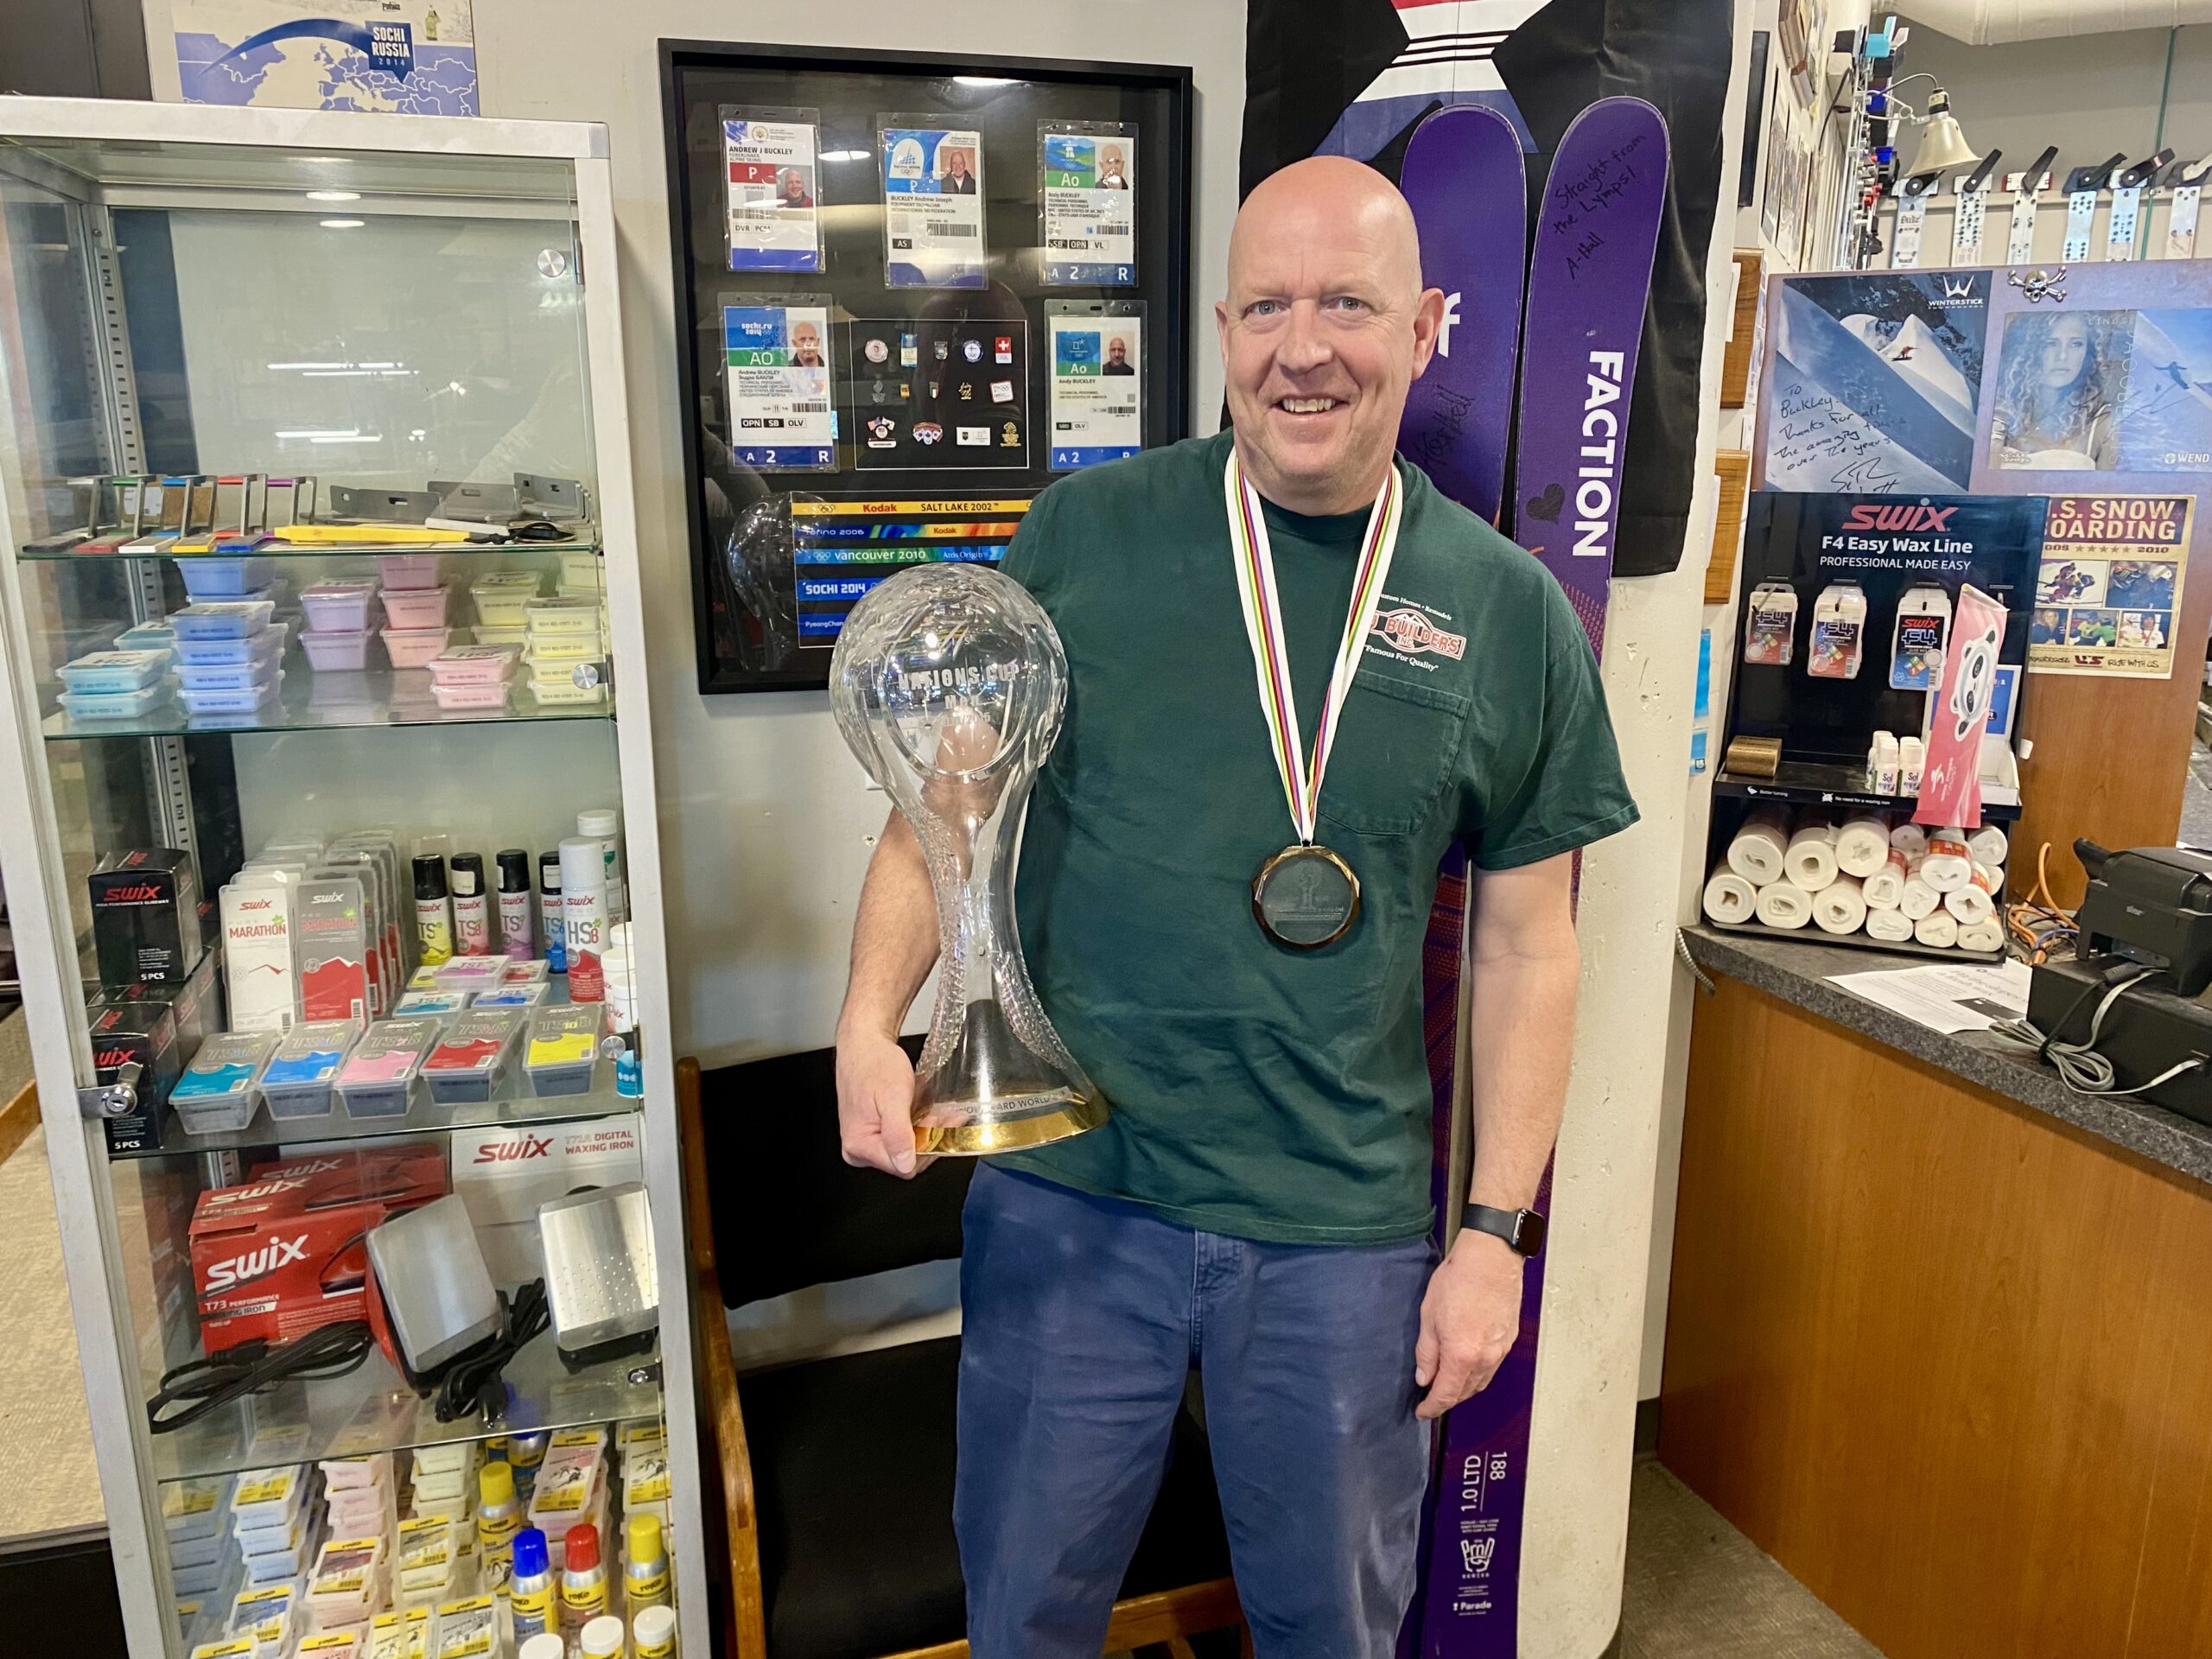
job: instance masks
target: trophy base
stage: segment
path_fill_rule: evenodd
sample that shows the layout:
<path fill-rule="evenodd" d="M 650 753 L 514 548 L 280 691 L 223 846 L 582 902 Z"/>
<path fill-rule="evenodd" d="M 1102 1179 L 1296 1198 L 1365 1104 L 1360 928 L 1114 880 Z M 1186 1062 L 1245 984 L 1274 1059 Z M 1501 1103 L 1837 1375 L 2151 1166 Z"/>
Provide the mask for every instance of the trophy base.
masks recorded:
<path fill-rule="evenodd" d="M 1081 1134 L 1105 1123 L 1110 1113 L 1102 1099 L 1064 1096 L 1056 1103 L 1019 1116 L 1006 1116 L 1004 1103 L 993 1103 L 989 1117 L 980 1117 L 954 1103 L 938 1103 L 928 1114 L 938 1122 L 917 1122 L 913 1128 L 918 1153 L 934 1155 L 983 1155 L 1042 1146 Z"/>

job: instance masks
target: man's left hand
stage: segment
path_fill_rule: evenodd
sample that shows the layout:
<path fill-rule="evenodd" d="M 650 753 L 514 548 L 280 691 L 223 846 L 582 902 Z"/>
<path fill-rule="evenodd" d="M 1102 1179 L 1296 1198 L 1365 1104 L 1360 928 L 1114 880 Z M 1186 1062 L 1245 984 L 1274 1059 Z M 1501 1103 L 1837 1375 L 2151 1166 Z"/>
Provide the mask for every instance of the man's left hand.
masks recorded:
<path fill-rule="evenodd" d="M 1469 1230 L 1459 1236 L 1447 1258 L 1433 1271 L 1423 1300 L 1415 1354 L 1415 1383 L 1428 1391 L 1415 1412 L 1418 1419 L 1433 1420 L 1487 1386 L 1517 1336 L 1522 1302 L 1524 1260 L 1500 1238 Z"/>

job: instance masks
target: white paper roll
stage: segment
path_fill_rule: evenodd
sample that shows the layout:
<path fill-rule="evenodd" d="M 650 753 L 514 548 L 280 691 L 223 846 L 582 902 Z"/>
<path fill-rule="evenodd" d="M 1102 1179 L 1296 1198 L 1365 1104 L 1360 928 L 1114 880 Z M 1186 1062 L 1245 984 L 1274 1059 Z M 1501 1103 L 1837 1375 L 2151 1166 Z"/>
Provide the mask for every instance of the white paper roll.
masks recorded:
<path fill-rule="evenodd" d="M 1904 883 L 1899 899 L 1899 909 L 1907 918 L 1916 922 L 1939 910 L 1942 904 L 1941 895 L 1927 884 L 1918 873 L 1914 873 Z"/>
<path fill-rule="evenodd" d="M 1835 880 L 1839 871 L 1832 824 L 1820 823 L 1802 825 L 1789 841 L 1784 861 L 1785 880 L 1808 895 L 1826 887 Z"/>
<path fill-rule="evenodd" d="M 1979 886 L 1970 886 L 1943 894 L 1943 907 L 1963 926 L 1971 926 L 1993 920 L 1995 916 L 1994 902 L 1987 892 Z"/>
<path fill-rule="evenodd" d="M 1959 929 L 1957 920 L 1946 911 L 1938 910 L 1916 921 L 1913 936 L 1921 944 L 1934 947 L 1949 947 L 1956 942 Z"/>
<path fill-rule="evenodd" d="M 1915 923 L 1899 909 L 1869 909 L 1864 929 L 1870 937 L 1889 943 L 1897 943 L 1912 939 Z"/>
<path fill-rule="evenodd" d="M 1985 824 L 1972 832 L 1967 840 L 1972 855 L 1978 863 L 1993 867 L 2002 866 L 2005 862 L 2009 849 L 2009 842 L 2004 831 L 1994 824 Z"/>
<path fill-rule="evenodd" d="M 1993 916 L 1986 921 L 1960 927 L 1955 942 L 1958 949 L 1993 953 L 2002 949 L 2005 940 L 2003 925 Z"/>
<path fill-rule="evenodd" d="M 1782 880 L 1784 873 L 1784 858 L 1789 842 L 1787 820 L 1778 812 L 1761 810 L 1746 818 L 1725 854 L 1728 868 L 1755 887 Z"/>
<path fill-rule="evenodd" d="M 1813 896 L 1813 916 L 1815 925 L 1826 932 L 1840 935 L 1859 932 L 1866 919 L 1867 910 L 1858 878 L 1848 874 L 1840 874 L 1835 880 Z"/>
<path fill-rule="evenodd" d="M 1869 816 L 1848 819 L 1840 827 L 1835 845 L 1838 866 L 1843 874 L 1864 879 L 1882 868 L 1891 850 L 1886 823 L 1879 818 Z"/>
<path fill-rule="evenodd" d="M 1909 873 L 1908 861 L 1901 851 L 1891 847 L 1883 867 L 1864 879 L 1862 885 L 1862 894 L 1870 910 L 1895 909 L 1898 906 Z"/>
<path fill-rule="evenodd" d="M 1920 867 L 1919 877 L 1938 893 L 1948 893 L 1970 885 L 1974 876 L 1974 861 L 1963 839 L 1955 836 L 1952 831 L 1942 831 L 1929 839 L 1928 854 Z"/>
<path fill-rule="evenodd" d="M 1755 910 L 1757 918 L 1766 926 L 1784 929 L 1804 928 L 1811 919 L 1811 898 L 1804 890 L 1786 880 L 1768 885 L 1758 890 Z"/>
<path fill-rule="evenodd" d="M 1705 914 L 1716 922 L 1732 926 L 1751 921 L 1756 911 L 1757 892 L 1753 884 L 1725 865 L 1715 868 L 1704 890 L 1701 905 Z"/>
<path fill-rule="evenodd" d="M 1910 859 L 1924 855 L 1927 849 L 1927 836 L 1924 827 L 1907 820 L 1892 826 L 1890 831 L 1890 840 L 1892 847 L 1906 854 Z"/>

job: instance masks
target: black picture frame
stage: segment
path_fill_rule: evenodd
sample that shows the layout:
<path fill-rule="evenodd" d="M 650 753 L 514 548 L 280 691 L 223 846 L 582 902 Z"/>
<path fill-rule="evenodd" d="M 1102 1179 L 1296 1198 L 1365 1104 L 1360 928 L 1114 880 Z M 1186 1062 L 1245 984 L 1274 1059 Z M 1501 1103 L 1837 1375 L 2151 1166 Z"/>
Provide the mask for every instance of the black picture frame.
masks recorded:
<path fill-rule="evenodd" d="M 1050 368 L 1041 365 L 1048 302 L 1135 302 L 1145 307 L 1143 447 L 1171 443 L 1190 434 L 1192 70 L 1188 67 L 662 39 L 659 48 L 677 325 L 677 341 L 698 684 L 702 695 L 819 689 L 826 684 L 830 649 L 798 644 L 796 596 L 788 638 L 778 632 L 781 593 L 742 594 L 724 566 L 724 544 L 741 519 L 759 528 L 763 547 L 788 533 L 792 493 L 831 502 L 930 501 L 957 515 L 957 504 L 1033 499 L 1055 480 L 1042 437 Z M 1029 423 L 1023 467 L 974 471 L 855 465 L 860 427 L 849 362 L 832 368 L 838 467 L 836 472 L 765 471 L 743 465 L 728 440 L 718 308 L 747 292 L 817 296 L 849 334 L 854 320 L 907 319 L 958 329 L 1018 320 L 1026 330 L 1020 400 Z M 827 169 L 818 181 L 826 269 L 819 273 L 732 272 L 727 269 L 727 224 L 721 173 L 721 108 L 729 105 L 819 110 L 825 159 L 834 140 L 849 158 L 855 134 L 868 135 L 864 200 L 832 199 Z M 944 113 L 982 131 L 989 263 L 987 287 L 972 289 L 887 288 L 883 282 L 883 205 L 874 160 L 875 117 L 891 111 Z M 1128 286 L 1046 285 L 1039 280 L 1035 134 L 1037 119 L 1136 121 L 1137 282 Z M 831 216 L 826 209 L 859 206 L 873 212 Z"/>

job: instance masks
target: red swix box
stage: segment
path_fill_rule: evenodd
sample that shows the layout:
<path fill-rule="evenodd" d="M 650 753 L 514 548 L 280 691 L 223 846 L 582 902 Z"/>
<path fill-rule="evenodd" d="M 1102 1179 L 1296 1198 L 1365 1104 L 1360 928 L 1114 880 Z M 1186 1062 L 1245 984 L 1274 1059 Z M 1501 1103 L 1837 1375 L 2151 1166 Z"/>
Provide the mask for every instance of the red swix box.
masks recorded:
<path fill-rule="evenodd" d="M 254 1338 L 288 1341 L 325 1325 L 367 1318 L 365 1235 L 387 1217 L 444 1195 L 448 1186 L 444 1154 L 436 1146 L 408 1145 L 315 1154 L 261 1166 L 239 1185 L 202 1192 L 188 1230 L 194 1286 L 205 1350 L 209 1355 Z"/>

